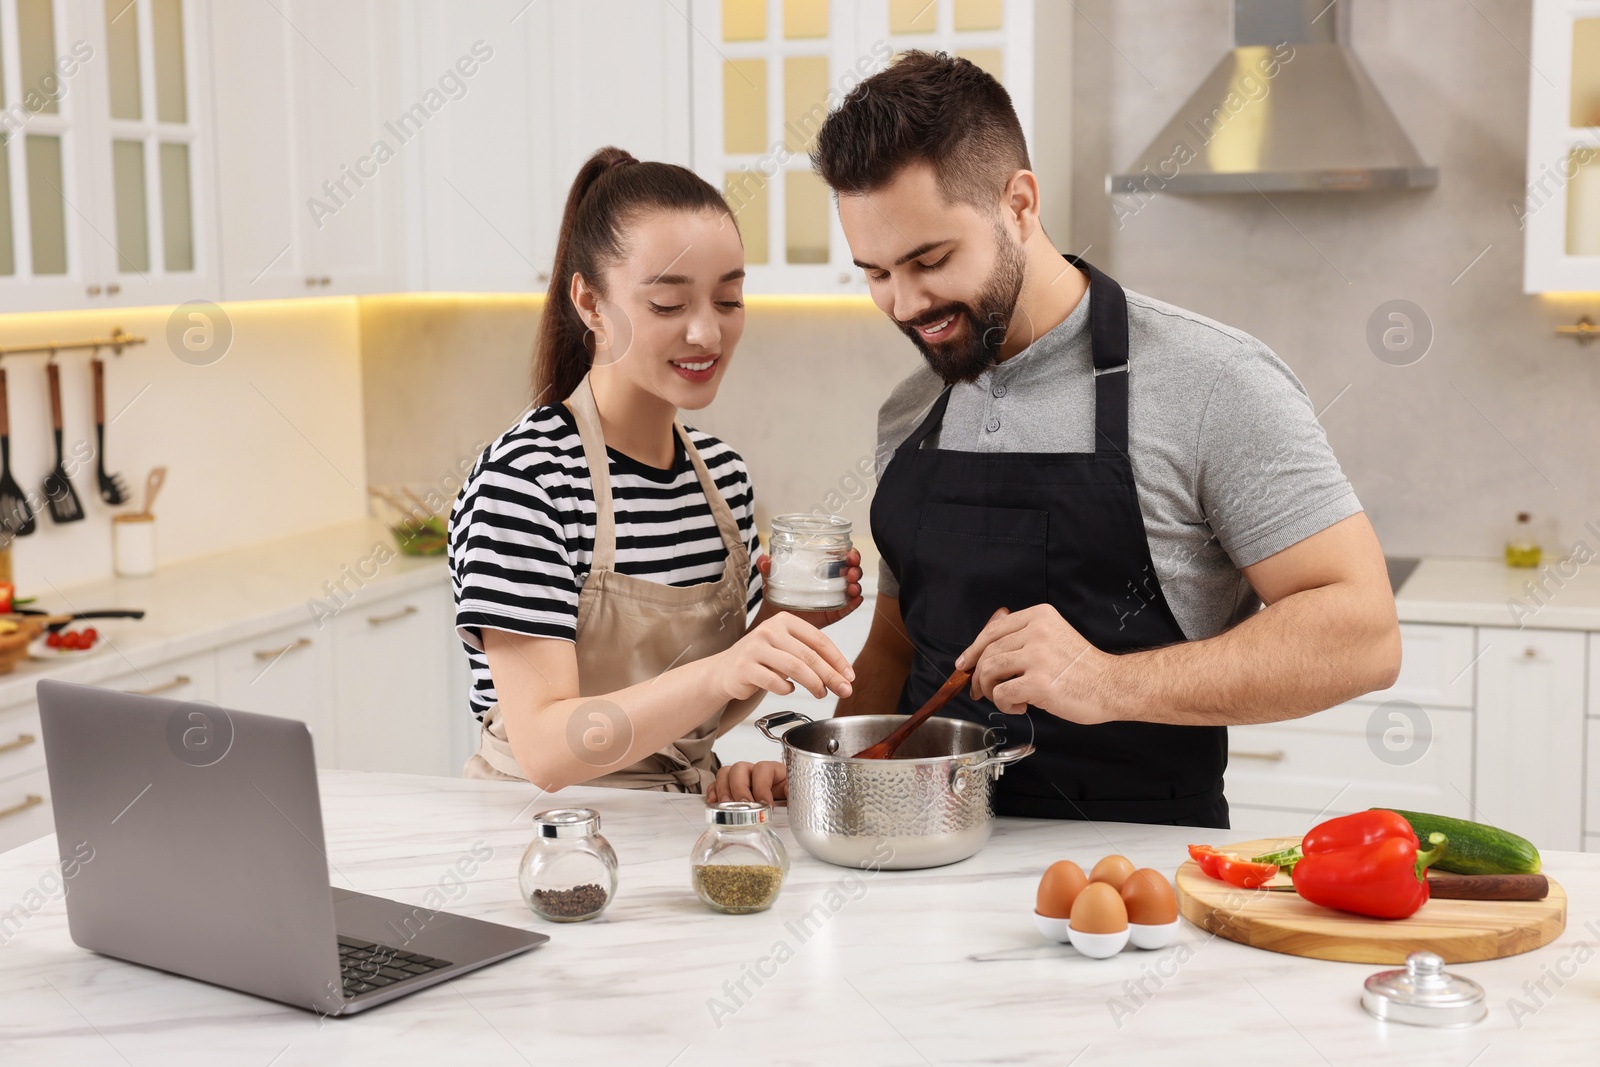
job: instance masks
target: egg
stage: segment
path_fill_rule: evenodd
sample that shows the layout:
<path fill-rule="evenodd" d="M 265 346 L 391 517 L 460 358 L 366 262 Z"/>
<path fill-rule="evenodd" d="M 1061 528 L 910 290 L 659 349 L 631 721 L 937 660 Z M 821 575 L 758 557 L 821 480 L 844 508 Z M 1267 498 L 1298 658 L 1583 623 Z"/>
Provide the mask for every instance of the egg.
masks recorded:
<path fill-rule="evenodd" d="M 1105 882 L 1090 882 L 1079 894 L 1073 905 L 1069 922 L 1070 929 L 1087 934 L 1114 934 L 1126 930 L 1128 925 L 1127 910 L 1117 890 Z"/>
<path fill-rule="evenodd" d="M 1036 900 L 1036 911 L 1039 915 L 1059 919 L 1067 919 L 1071 914 L 1074 902 L 1088 880 L 1081 868 L 1071 860 L 1062 860 L 1054 863 L 1046 870 L 1039 884 Z"/>
<path fill-rule="evenodd" d="M 1134 865 L 1126 858 L 1120 855 L 1109 855 L 1100 860 L 1091 871 L 1089 878 L 1090 882 L 1104 882 L 1119 891 L 1129 875 L 1135 870 Z"/>
<path fill-rule="evenodd" d="M 1176 921 L 1178 914 L 1177 902 L 1171 885 L 1161 873 L 1153 869 L 1143 868 L 1133 872 L 1122 885 L 1121 896 L 1125 905 L 1129 923 L 1137 925 L 1162 925 Z"/>

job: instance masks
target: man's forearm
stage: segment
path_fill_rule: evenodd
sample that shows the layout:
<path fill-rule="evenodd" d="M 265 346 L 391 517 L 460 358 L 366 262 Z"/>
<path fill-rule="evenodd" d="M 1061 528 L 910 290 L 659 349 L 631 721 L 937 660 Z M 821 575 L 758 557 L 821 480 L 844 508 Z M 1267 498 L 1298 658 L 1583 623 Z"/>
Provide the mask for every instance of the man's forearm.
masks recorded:
<path fill-rule="evenodd" d="M 1393 684 L 1400 665 L 1400 636 L 1390 600 L 1387 608 L 1357 586 L 1339 583 L 1290 595 L 1216 637 L 1108 658 L 1100 685 L 1110 718 L 1184 725 L 1216 725 L 1262 723 L 1297 718 Z"/>

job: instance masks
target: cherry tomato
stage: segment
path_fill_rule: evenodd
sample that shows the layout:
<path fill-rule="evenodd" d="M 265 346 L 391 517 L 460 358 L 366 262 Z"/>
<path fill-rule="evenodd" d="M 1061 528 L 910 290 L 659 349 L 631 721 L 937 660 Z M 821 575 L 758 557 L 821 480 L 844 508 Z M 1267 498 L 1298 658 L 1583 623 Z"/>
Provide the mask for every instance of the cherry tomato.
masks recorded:
<path fill-rule="evenodd" d="M 87 645 L 93 645 L 98 639 L 98 632 L 93 626 L 85 629 L 82 633 Z"/>
<path fill-rule="evenodd" d="M 60 647 L 61 643 L 61 634 L 56 631 L 52 631 L 47 634 L 46 641 L 47 647 L 54 648 Z"/>

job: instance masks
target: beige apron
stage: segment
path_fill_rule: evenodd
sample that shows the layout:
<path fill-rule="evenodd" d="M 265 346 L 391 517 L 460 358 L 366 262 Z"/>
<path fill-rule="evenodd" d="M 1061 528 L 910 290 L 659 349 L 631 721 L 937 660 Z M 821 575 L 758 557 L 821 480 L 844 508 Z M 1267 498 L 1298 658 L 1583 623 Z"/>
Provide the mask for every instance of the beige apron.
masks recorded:
<path fill-rule="evenodd" d="M 584 378 L 567 402 L 575 417 L 592 482 L 596 508 L 596 532 L 591 570 L 580 592 L 575 640 L 581 697 L 609 693 L 648 680 L 673 667 L 718 653 L 733 645 L 745 632 L 750 559 L 733 514 L 680 422 L 673 429 L 685 446 L 728 553 L 722 578 L 688 587 L 676 587 L 615 571 L 615 526 L 607 456 L 597 408 L 588 379 Z M 632 765 L 590 780 L 586 785 L 701 793 L 714 781 L 719 764 L 711 748 L 726 715 L 730 726 L 749 713 L 764 693 L 718 709 L 692 732 Z M 469 778 L 525 780 L 514 758 L 497 703 L 485 712 L 478 751 L 467 763 L 462 773 Z"/>

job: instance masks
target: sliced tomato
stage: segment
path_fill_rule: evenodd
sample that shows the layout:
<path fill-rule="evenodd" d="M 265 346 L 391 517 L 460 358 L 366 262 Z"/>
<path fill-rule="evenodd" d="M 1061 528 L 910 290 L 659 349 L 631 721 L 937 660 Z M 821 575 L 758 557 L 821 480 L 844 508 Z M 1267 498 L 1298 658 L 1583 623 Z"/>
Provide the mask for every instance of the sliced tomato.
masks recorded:
<path fill-rule="evenodd" d="M 1190 856 L 1207 876 L 1241 888 L 1254 889 L 1271 882 L 1279 872 L 1277 864 L 1257 863 L 1233 853 L 1219 850 L 1212 846 L 1191 844 L 1188 848 Z"/>

